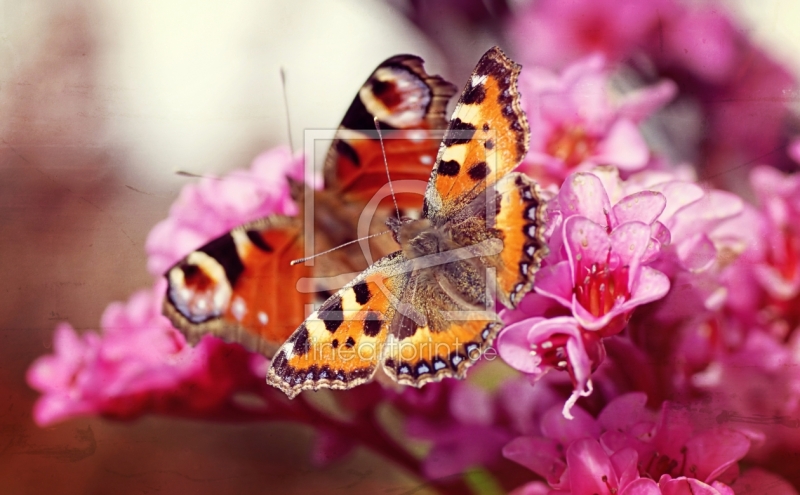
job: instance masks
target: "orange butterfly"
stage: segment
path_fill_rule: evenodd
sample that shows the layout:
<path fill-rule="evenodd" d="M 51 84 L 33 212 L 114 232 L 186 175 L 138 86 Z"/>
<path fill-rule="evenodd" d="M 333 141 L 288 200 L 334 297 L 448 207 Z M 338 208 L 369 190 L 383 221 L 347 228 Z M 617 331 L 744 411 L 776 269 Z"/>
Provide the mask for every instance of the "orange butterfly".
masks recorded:
<path fill-rule="evenodd" d="M 300 325 L 274 356 L 266 381 L 292 397 L 306 389 L 348 389 L 371 379 L 379 366 L 398 383 L 417 386 L 451 376 L 461 378 L 492 341 L 502 324 L 495 312 L 496 301 L 513 308 L 531 288 L 534 275 L 547 251 L 543 236 L 545 209 L 538 186 L 523 174 L 511 172 L 525 157 L 529 144 L 529 128 L 525 114 L 520 107 L 517 80 L 520 68 L 495 46 L 482 57 L 466 85 L 442 141 L 425 193 L 421 219 L 387 218 L 387 223 L 401 249 L 380 259 L 334 295 Z"/>

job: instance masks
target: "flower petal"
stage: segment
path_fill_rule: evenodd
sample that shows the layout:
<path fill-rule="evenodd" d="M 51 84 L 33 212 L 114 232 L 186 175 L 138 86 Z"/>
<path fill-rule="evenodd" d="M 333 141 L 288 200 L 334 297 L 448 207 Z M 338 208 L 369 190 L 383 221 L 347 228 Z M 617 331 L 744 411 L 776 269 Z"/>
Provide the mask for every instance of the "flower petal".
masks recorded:
<path fill-rule="evenodd" d="M 590 173 L 577 173 L 571 175 L 564 181 L 557 198 L 564 220 L 574 215 L 579 215 L 587 218 L 606 227 L 608 223 L 606 214 L 611 210 L 610 202 L 602 183 L 598 177 Z"/>
<path fill-rule="evenodd" d="M 627 196 L 617 203 L 612 209 L 613 215 L 619 225 L 629 221 L 637 221 L 650 225 L 661 215 L 666 206 L 666 198 L 663 194 L 653 191 L 642 191 Z"/>
<path fill-rule="evenodd" d="M 700 480 L 709 483 L 731 466 L 743 458 L 750 448 L 750 441 L 745 435 L 737 431 L 725 428 L 719 428 L 714 430 L 703 432 L 692 437 L 686 444 L 686 465 L 695 466 L 697 470 L 692 474 Z"/>
<path fill-rule="evenodd" d="M 606 430 L 612 430 L 625 432 L 632 426 L 644 420 L 650 419 L 645 412 L 645 407 L 647 400 L 647 395 L 642 392 L 632 392 L 612 399 L 605 407 L 598 416 L 598 423 Z"/>
<path fill-rule="evenodd" d="M 570 264 L 574 271 L 578 260 L 586 266 L 590 266 L 594 263 L 600 263 L 605 265 L 611 245 L 611 241 L 608 234 L 603 226 L 583 216 L 572 216 L 564 222 L 564 238 Z M 649 227 L 647 233 L 649 239 Z M 579 275 L 573 272 L 573 276 Z"/>
<path fill-rule="evenodd" d="M 518 437 L 507 444 L 502 450 L 503 457 L 522 465 L 546 479 L 552 485 L 558 484 L 566 468 L 566 464 L 561 458 L 561 452 L 557 442 L 551 439 L 534 437 Z"/>
<path fill-rule="evenodd" d="M 569 261 L 563 261 L 556 264 L 542 268 L 537 274 L 534 288 L 537 293 L 543 296 L 551 298 L 557 301 L 565 307 L 571 307 L 572 303 L 574 288 L 572 268 Z"/>
<path fill-rule="evenodd" d="M 698 233 L 684 240 L 675 247 L 679 259 L 683 267 L 692 272 L 699 272 L 707 269 L 715 262 L 717 255 L 717 250 L 714 244 L 705 233 Z"/>
<path fill-rule="evenodd" d="M 562 445 L 567 445 L 581 438 L 597 438 L 600 434 L 601 430 L 596 420 L 588 413 L 580 407 L 577 406 L 572 409 L 573 415 L 573 419 L 566 419 L 563 415 L 560 407 L 553 407 L 546 411 L 542 417 L 540 426 L 542 433 L 545 437 L 553 439 L 557 441 Z"/>
<path fill-rule="evenodd" d="M 632 122 L 626 119 L 619 119 L 607 132 L 606 139 L 598 143 L 593 161 L 602 164 L 612 164 L 626 171 L 638 170 L 646 165 L 650 155 L 649 148 L 637 126 Z"/>
<path fill-rule="evenodd" d="M 620 491 L 618 495 L 662 495 L 662 492 L 659 488 L 656 482 L 648 478 L 639 478 L 629 484 Z"/>
<path fill-rule="evenodd" d="M 569 480 L 571 493 L 584 494 L 613 495 L 612 489 L 618 488 L 618 479 L 610 460 L 606 453 L 595 438 L 583 438 L 572 443 L 567 450 L 566 457 L 569 468 Z"/>
<path fill-rule="evenodd" d="M 634 283 L 630 299 L 621 305 L 620 310 L 623 311 L 631 310 L 637 306 L 660 299 L 669 292 L 670 284 L 669 278 L 661 272 L 650 267 L 645 266 L 640 268 L 638 279 L 632 283 Z"/>
<path fill-rule="evenodd" d="M 531 347 L 528 337 L 528 333 L 535 323 L 544 320 L 543 318 L 534 318 L 506 326 L 499 334 L 495 346 L 501 358 L 510 366 L 524 373 L 532 374 L 540 371 L 538 365 L 542 361 L 531 355 Z"/>

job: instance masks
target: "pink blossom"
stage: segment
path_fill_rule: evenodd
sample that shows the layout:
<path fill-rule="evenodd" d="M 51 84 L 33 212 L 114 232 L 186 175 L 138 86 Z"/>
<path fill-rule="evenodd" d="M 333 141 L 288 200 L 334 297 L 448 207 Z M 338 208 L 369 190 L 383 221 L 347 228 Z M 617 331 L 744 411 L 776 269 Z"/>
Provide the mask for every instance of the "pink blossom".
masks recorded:
<path fill-rule="evenodd" d="M 659 415 L 645 409 L 646 396 L 640 392 L 621 396 L 609 402 L 596 419 L 576 405 L 573 420 L 566 420 L 556 407 L 542 417 L 540 435 L 517 437 L 503 449 L 504 456 L 530 469 L 543 478 L 558 494 L 667 494 L 698 493 L 728 495 L 734 493 L 729 485 L 738 473 L 738 463 L 750 449 L 751 439 L 747 434 L 729 428 L 717 427 L 699 429 L 692 425 L 685 411 L 673 403 L 665 402 Z M 531 485 L 531 490 L 542 488 L 537 485 Z M 760 478 L 766 482 L 773 476 Z"/>
<path fill-rule="evenodd" d="M 404 429 L 410 437 L 431 442 L 433 446 L 425 457 L 422 470 L 428 478 L 434 479 L 458 474 L 472 466 L 480 465 L 487 466 L 500 460 L 500 450 L 513 436 L 512 432 L 498 421 L 498 405 L 492 395 L 470 383 L 449 381 L 426 386 L 422 391 L 410 390 L 404 392 L 396 403 L 408 413 Z M 409 400 L 415 401 L 419 395 L 436 401 L 425 408 L 410 407 Z"/>
<path fill-rule="evenodd" d="M 762 234 L 767 241 L 764 261 L 755 267 L 755 274 L 761 285 L 774 299 L 785 301 L 795 298 L 800 292 L 800 226 L 800 174 L 786 175 L 772 168 L 763 166 L 754 169 L 751 174 L 751 182 L 764 214 L 764 221 Z"/>
<path fill-rule="evenodd" d="M 800 164 L 800 138 L 794 138 L 790 143 L 787 149 L 788 154 L 796 163 Z"/>
<path fill-rule="evenodd" d="M 557 0 L 544 0 L 530 3 L 512 23 L 512 38 L 525 62 L 555 68 L 565 67 L 569 62 L 591 53 L 599 52 L 616 61 L 641 48 L 646 40 L 657 30 L 662 19 L 678 8 L 676 2 L 657 0 L 652 2 L 601 0 L 578 0 L 566 2 Z"/>
<path fill-rule="evenodd" d="M 185 415 L 213 414 L 225 407 L 233 391 L 251 389 L 263 381 L 264 358 L 247 352 L 239 346 L 228 345 L 216 339 L 204 339 L 194 348 L 187 346 L 182 336 L 160 313 L 162 286 L 153 291 L 145 290 L 134 294 L 126 304 L 116 303 L 109 305 L 102 318 L 100 333 L 88 332 L 79 336 L 68 323 L 57 326 L 54 342 L 54 354 L 39 358 L 28 370 L 28 383 L 43 394 L 35 405 L 34 418 L 42 426 L 78 415 L 95 414 L 119 418 L 132 418 L 149 411 Z"/>
<path fill-rule="evenodd" d="M 708 5 L 700 8 L 687 10 L 683 15 L 675 16 L 664 33 L 664 63 L 683 66 L 705 81 L 716 83 L 724 82 L 730 78 L 739 54 L 738 37 L 730 20 L 721 5 Z"/>
<path fill-rule="evenodd" d="M 651 227 L 642 222 L 632 221 L 623 223 L 609 232 L 606 227 L 582 216 L 571 216 L 564 221 L 563 234 L 568 260 L 561 261 L 542 270 L 537 278 L 535 289 L 539 294 L 552 298 L 571 309 L 572 314 L 583 328 L 596 331 L 603 330 L 608 334 L 616 333 L 623 327 L 635 307 L 663 297 L 669 289 L 669 281 L 662 273 L 647 266 L 643 266 L 643 259 L 648 253 L 650 243 Z"/>
<path fill-rule="evenodd" d="M 500 333 L 496 345 L 499 354 L 507 364 L 529 375 L 533 381 L 538 381 L 550 370 L 567 371 L 572 381 L 573 391 L 570 397 L 563 406 L 563 412 L 566 417 L 571 417 L 571 408 L 579 398 L 589 396 L 592 391 L 591 373 L 603 359 L 605 351 L 601 341 L 601 333 L 586 330 L 579 325 L 578 321 L 570 317 L 558 317 L 549 319 L 534 318 L 509 325 Z"/>
<path fill-rule="evenodd" d="M 303 180 L 303 156 L 292 156 L 287 147 L 278 147 L 256 156 L 248 170 L 237 170 L 222 178 L 203 178 L 196 184 L 190 184 L 184 187 L 178 199 L 171 207 L 169 217 L 155 225 L 148 236 L 145 247 L 148 254 L 148 269 L 152 274 L 160 276 L 171 266 L 192 250 L 241 224 L 273 214 L 296 214 L 297 208 L 291 198 L 286 177 Z"/>
<path fill-rule="evenodd" d="M 523 101 L 532 129 L 530 149 L 522 168 L 547 183 L 553 181 L 558 183 L 571 172 L 588 169 L 597 164 L 612 164 L 628 172 L 646 167 L 650 157 L 649 148 L 636 125 L 670 100 L 676 92 L 676 86 L 668 81 L 635 91 L 615 100 L 611 94 L 608 70 L 602 57 L 589 57 L 569 66 L 559 76 L 539 67 L 523 69 L 520 79 L 521 91 L 527 96 Z"/>

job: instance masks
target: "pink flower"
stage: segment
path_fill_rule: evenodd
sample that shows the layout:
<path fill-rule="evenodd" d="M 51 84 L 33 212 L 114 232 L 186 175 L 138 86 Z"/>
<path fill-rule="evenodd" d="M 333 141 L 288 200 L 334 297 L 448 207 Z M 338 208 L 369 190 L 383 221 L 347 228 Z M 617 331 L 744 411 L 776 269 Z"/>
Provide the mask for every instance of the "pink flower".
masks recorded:
<path fill-rule="evenodd" d="M 543 0 L 531 3 L 511 24 L 512 38 L 525 62 L 553 68 L 562 68 L 572 61 L 591 53 L 601 52 L 614 61 L 626 58 L 631 52 L 641 49 L 647 39 L 655 34 L 663 19 L 678 7 L 675 2 L 658 0 L 653 2 L 601 0 L 575 0 L 567 2 L 556 0 Z"/>
<path fill-rule="evenodd" d="M 669 244 L 670 233 L 658 219 L 666 210 L 667 200 L 661 193 L 646 190 L 624 195 L 625 184 L 620 181 L 615 169 L 599 168 L 593 173 L 576 173 L 567 178 L 557 196 L 549 205 L 553 233 L 549 241 L 551 252 L 547 266 L 536 275 L 535 294 L 524 299 L 517 310 L 504 312 L 503 317 L 508 325 L 500 334 L 497 345 L 500 356 L 510 365 L 537 380 L 551 369 L 567 371 L 573 383 L 573 392 L 564 405 L 563 414 L 570 418 L 570 410 L 580 396 L 587 397 L 592 391 L 591 373 L 605 357 L 602 339 L 617 334 L 624 328 L 635 308 L 663 297 L 669 290 L 670 282 L 662 272 L 648 266 L 658 258 L 662 243 Z M 566 309 L 560 313 L 543 303 L 542 298 L 550 299 Z"/>
<path fill-rule="evenodd" d="M 292 156 L 287 147 L 278 147 L 261 154 L 254 159 L 249 170 L 237 170 L 222 178 L 203 178 L 196 184 L 190 184 L 184 187 L 178 199 L 171 207 L 169 217 L 156 225 L 148 236 L 145 247 L 148 254 L 148 269 L 152 274 L 160 276 L 171 266 L 194 249 L 243 223 L 274 214 L 296 214 L 297 208 L 291 198 L 286 177 L 303 180 L 303 156 Z"/>
<path fill-rule="evenodd" d="M 729 485 L 738 473 L 738 463 L 750 449 L 751 439 L 747 434 L 727 428 L 698 429 L 692 425 L 686 412 L 672 403 L 665 402 L 658 416 L 645 408 L 646 396 L 640 392 L 621 396 L 611 401 L 595 419 L 578 406 L 574 408 L 574 419 L 566 420 L 557 408 L 551 409 L 541 420 L 541 435 L 516 438 L 503 449 L 503 455 L 539 474 L 557 494 L 684 494 L 695 493 L 729 495 L 733 493 Z M 531 489 L 541 490 L 541 486 L 531 485 Z M 766 482 L 770 477 L 760 477 Z"/>
<path fill-rule="evenodd" d="M 733 191 L 743 180 L 742 175 L 731 169 L 731 163 L 746 162 L 758 155 L 777 163 L 780 157 L 771 153 L 781 143 L 781 134 L 789 114 L 786 96 L 796 90 L 796 81 L 789 71 L 752 42 L 721 2 L 714 2 L 688 5 L 677 0 L 657 0 L 648 2 L 599 0 L 541 0 L 528 2 L 510 22 L 511 38 L 523 66 L 537 65 L 553 70 L 561 70 L 584 57 L 600 54 L 606 58 L 624 84 L 634 84 L 667 76 L 681 87 L 680 118 L 670 120 L 669 116 L 661 121 L 674 149 L 685 156 L 701 153 L 696 160 L 712 180 L 726 183 Z M 703 128 L 686 126 L 689 121 L 704 121 Z"/>
<path fill-rule="evenodd" d="M 790 143 L 787 150 L 788 155 L 797 163 L 800 164 L 800 138 L 795 137 Z"/>
<path fill-rule="evenodd" d="M 675 16 L 663 33 L 664 49 L 661 53 L 664 59 L 662 63 L 682 66 L 707 82 L 720 83 L 726 82 L 735 68 L 739 54 L 738 37 L 730 20 L 721 5 L 710 5 L 692 10 L 687 10 L 684 15 Z"/>
<path fill-rule="evenodd" d="M 505 362 L 514 368 L 530 375 L 533 381 L 539 381 L 549 370 L 559 370 L 568 372 L 573 384 L 573 392 L 562 408 L 565 417 L 571 418 L 571 408 L 579 398 L 589 396 L 592 391 L 591 373 L 603 359 L 605 351 L 601 341 L 602 333 L 585 330 L 579 325 L 578 321 L 570 317 L 558 317 L 549 319 L 534 318 L 509 325 L 499 335 L 496 345 L 498 352 Z"/>
<path fill-rule="evenodd" d="M 785 301 L 797 297 L 800 289 L 800 174 L 786 175 L 772 168 L 763 166 L 754 169 L 751 174 L 751 182 L 764 213 L 764 221 L 762 234 L 767 241 L 764 261 L 755 267 L 755 274 L 761 285 L 774 299 Z"/>
<path fill-rule="evenodd" d="M 612 99 L 608 72 L 602 57 L 589 57 L 569 66 L 559 76 L 541 68 L 523 69 L 520 79 L 521 91 L 526 95 L 523 101 L 531 126 L 531 146 L 522 168 L 547 182 L 559 183 L 570 172 L 588 169 L 599 164 L 612 164 L 625 171 L 634 171 L 646 166 L 650 158 L 649 149 L 636 125 L 665 104 L 675 95 L 676 87 L 671 81 L 667 81 L 636 91 L 616 100 Z"/>
<path fill-rule="evenodd" d="M 669 281 L 659 272 L 641 264 L 649 243 L 650 228 L 645 224 L 637 222 L 628 222 L 613 230 L 610 234 L 601 226 L 584 217 L 571 217 L 564 223 L 564 234 L 568 259 L 545 269 L 537 283 L 536 289 L 539 294 L 552 298 L 571 309 L 572 314 L 586 330 L 604 330 L 615 334 L 625 324 L 631 311 L 637 306 L 662 297 L 668 291 Z"/>
<path fill-rule="evenodd" d="M 456 475 L 473 466 L 489 466 L 501 460 L 500 450 L 514 435 L 509 428 L 501 423 L 499 405 L 491 394 L 467 382 L 447 381 L 428 385 L 421 390 L 406 390 L 396 399 L 396 404 L 407 413 L 405 431 L 412 438 L 432 442 L 432 447 L 423 461 L 423 471 L 428 478 L 433 479 Z M 420 398 L 424 401 L 434 399 L 429 404 L 419 403 Z"/>
<path fill-rule="evenodd" d="M 194 348 L 187 346 L 183 338 L 160 313 L 162 287 L 152 291 L 141 291 L 133 295 L 127 304 L 112 303 L 102 317 L 100 334 L 91 331 L 79 337 L 69 324 L 63 323 L 57 327 L 54 342 L 54 354 L 39 358 L 28 370 L 28 384 L 44 394 L 35 405 L 34 417 L 38 424 L 45 425 L 78 415 L 95 414 L 119 418 L 131 418 L 147 412 L 159 412 L 180 415 L 211 415 L 225 409 L 233 391 L 251 389 L 262 384 L 265 363 L 261 355 L 249 354 L 239 346 L 227 345 L 216 339 L 207 338 Z"/>

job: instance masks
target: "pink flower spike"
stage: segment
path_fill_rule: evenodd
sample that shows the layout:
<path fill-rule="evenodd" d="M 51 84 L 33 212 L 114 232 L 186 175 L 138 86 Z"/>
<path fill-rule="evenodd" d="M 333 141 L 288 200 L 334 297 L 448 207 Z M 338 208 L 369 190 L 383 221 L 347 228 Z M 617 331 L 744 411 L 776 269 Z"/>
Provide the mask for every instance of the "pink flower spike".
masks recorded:
<path fill-rule="evenodd" d="M 92 365 L 100 350 L 100 340 L 95 333 L 87 333 L 80 337 L 68 323 L 60 323 L 56 329 L 54 339 L 54 354 L 38 358 L 27 371 L 27 382 L 31 387 L 45 393 L 34 405 L 33 417 L 38 425 L 45 426 L 72 416 L 91 413 L 94 409 L 93 404 L 82 398 L 80 387 L 85 380 L 85 370 Z"/>
<path fill-rule="evenodd" d="M 128 420 L 148 412 L 184 415 L 214 414 L 229 407 L 233 392 L 250 390 L 261 386 L 263 375 L 255 375 L 254 371 L 264 360 L 263 356 L 247 353 L 241 346 L 225 344 L 217 339 L 205 338 L 195 347 L 186 346 L 183 338 L 160 313 L 163 287 L 135 293 L 126 304 L 112 303 L 102 317 L 102 334 L 89 332 L 78 338 L 70 326 L 62 323 L 56 330 L 54 354 L 39 358 L 28 370 L 28 383 L 43 394 L 35 405 L 34 415 L 37 422 L 44 425 L 82 414 L 95 414 Z"/>

